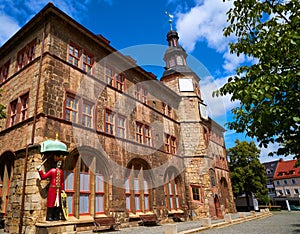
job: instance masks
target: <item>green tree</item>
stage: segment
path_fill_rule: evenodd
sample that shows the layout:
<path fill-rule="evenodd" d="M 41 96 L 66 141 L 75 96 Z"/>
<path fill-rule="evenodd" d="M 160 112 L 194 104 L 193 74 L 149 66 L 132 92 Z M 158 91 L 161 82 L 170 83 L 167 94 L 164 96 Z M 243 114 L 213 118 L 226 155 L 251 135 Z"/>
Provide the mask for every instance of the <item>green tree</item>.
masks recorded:
<path fill-rule="evenodd" d="M 278 143 L 279 147 L 275 152 L 270 152 L 269 156 L 275 153 L 278 155 L 294 155 L 298 158 L 300 158 L 300 82 L 300 0 L 234 0 L 234 7 L 227 12 L 229 26 L 223 29 L 225 37 L 234 36 L 238 39 L 235 42 L 230 44 L 230 52 L 238 55 L 243 54 L 254 59 L 255 63 L 252 65 L 244 65 L 237 68 L 235 76 L 230 77 L 227 83 L 213 94 L 216 95 L 222 95 L 231 94 L 233 101 L 238 100 L 241 104 L 232 110 L 234 117 L 232 121 L 228 123 L 228 127 L 235 130 L 240 133 L 245 133 L 251 137 L 256 137 L 261 146 L 267 147 L 271 143 Z"/>
<path fill-rule="evenodd" d="M 6 118 L 5 106 L 1 104 L 0 105 L 0 119 Z M 0 88 L 0 99 L 2 95 L 1 94 L 2 90 Z"/>
<path fill-rule="evenodd" d="M 239 140 L 235 140 L 236 145 L 228 150 L 229 163 L 230 175 L 232 182 L 233 192 L 236 197 L 245 194 L 247 203 L 248 210 L 250 210 L 250 204 L 249 200 L 252 193 L 257 197 L 260 202 L 268 203 L 269 202 L 265 199 L 268 193 L 268 191 L 266 187 L 267 183 L 267 179 L 266 175 L 265 168 L 259 161 L 260 154 L 260 150 L 258 149 L 253 141 L 249 143 L 245 141 L 240 142 Z"/>

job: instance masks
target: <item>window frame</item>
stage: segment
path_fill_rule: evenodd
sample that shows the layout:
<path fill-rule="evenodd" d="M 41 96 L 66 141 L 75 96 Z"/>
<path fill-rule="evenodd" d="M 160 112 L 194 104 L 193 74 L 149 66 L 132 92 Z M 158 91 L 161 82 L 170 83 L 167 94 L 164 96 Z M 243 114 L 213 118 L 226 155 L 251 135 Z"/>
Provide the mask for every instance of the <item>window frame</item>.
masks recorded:
<path fill-rule="evenodd" d="M 107 134 L 111 135 L 115 135 L 115 112 L 112 111 L 108 109 L 105 109 L 104 124 L 104 132 Z M 110 128 L 110 132 L 109 130 Z"/>
<path fill-rule="evenodd" d="M 135 139 L 136 143 L 141 144 L 152 147 L 153 145 L 153 136 L 151 127 L 149 125 L 142 123 L 138 121 L 136 121 L 135 128 Z"/>
<path fill-rule="evenodd" d="M 112 87 L 116 89 L 121 92 L 124 92 L 125 90 L 125 83 L 126 78 L 125 74 L 121 73 L 118 72 L 113 66 L 106 64 L 105 63 L 104 71 L 104 75 L 106 84 L 107 84 Z"/>
<path fill-rule="evenodd" d="M 193 201 L 197 201 L 200 202 L 201 200 L 201 194 L 200 187 L 195 185 L 191 185 L 191 191 L 192 199 Z M 198 196 L 198 200 L 197 198 Z"/>
<path fill-rule="evenodd" d="M 10 66 L 10 59 L 0 67 L 0 83 L 1 83 L 5 82 L 8 78 Z"/>
<path fill-rule="evenodd" d="M 20 116 L 20 121 L 23 121 L 27 119 L 28 118 L 28 114 L 29 98 L 29 93 L 27 93 L 23 95 L 20 98 L 21 105 Z"/>
<path fill-rule="evenodd" d="M 173 136 L 169 134 L 166 133 L 164 134 L 165 138 L 165 152 L 168 153 L 173 154 L 173 155 L 177 154 L 177 144 L 176 137 Z"/>
<path fill-rule="evenodd" d="M 68 45 L 68 49 L 67 62 L 71 65 L 78 68 L 84 72 L 88 74 L 93 74 L 94 61 L 95 61 L 94 55 L 74 42 L 70 41 Z M 77 54 L 76 52 L 77 50 Z"/>
<path fill-rule="evenodd" d="M 135 98 L 139 101 L 146 104 L 147 103 L 147 99 L 148 91 L 142 86 L 144 85 L 139 84 L 135 84 Z"/>
<path fill-rule="evenodd" d="M 93 102 L 85 98 L 79 96 L 72 92 L 68 91 L 66 91 L 65 96 L 63 117 L 66 121 L 80 125 L 84 127 L 91 128 L 91 129 L 95 128 L 96 112 L 96 104 Z M 91 112 L 90 111 L 91 114 L 86 113 L 84 109 L 84 105 L 90 106 Z M 68 103 L 68 99 L 72 100 L 73 102 L 76 101 L 76 108 L 73 108 L 73 104 L 69 106 Z M 84 121 L 85 118 L 89 119 L 91 126 L 88 126 L 86 121 Z M 73 118 L 73 114 L 71 113 L 75 113 L 76 120 L 74 122 Z M 66 113 L 70 112 L 70 114 Z"/>
<path fill-rule="evenodd" d="M 16 71 L 18 71 L 20 70 L 28 64 L 35 59 L 36 53 L 35 54 L 36 48 L 36 39 L 34 39 L 23 48 L 22 49 L 18 51 L 16 61 Z"/>

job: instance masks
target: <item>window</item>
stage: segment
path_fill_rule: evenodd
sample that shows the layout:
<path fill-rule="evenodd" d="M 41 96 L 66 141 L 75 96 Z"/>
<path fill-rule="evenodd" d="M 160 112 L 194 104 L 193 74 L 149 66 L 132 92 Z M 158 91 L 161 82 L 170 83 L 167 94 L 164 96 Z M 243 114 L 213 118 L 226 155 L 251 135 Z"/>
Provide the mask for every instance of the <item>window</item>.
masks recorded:
<path fill-rule="evenodd" d="M 125 75 L 123 74 L 119 74 L 116 70 L 112 68 L 107 65 L 105 68 L 105 80 L 107 84 L 117 89 L 118 90 L 123 92 L 125 89 Z"/>
<path fill-rule="evenodd" d="M 296 184 L 296 183 L 295 179 L 290 180 L 292 181 L 292 184 Z"/>
<path fill-rule="evenodd" d="M 28 93 L 20 97 L 21 105 L 21 118 L 20 116 L 21 121 L 25 121 L 23 120 L 27 119 L 28 111 L 28 105 L 29 95 Z"/>
<path fill-rule="evenodd" d="M 215 175 L 213 169 L 209 169 L 209 171 L 211 182 L 211 186 L 213 186 L 211 187 L 216 186 L 215 177 Z"/>
<path fill-rule="evenodd" d="M 162 113 L 169 117 L 171 117 L 172 113 L 172 108 L 168 105 L 166 103 L 162 103 Z"/>
<path fill-rule="evenodd" d="M 201 201 L 200 200 L 200 188 L 195 186 L 192 186 L 192 194 L 193 200 Z"/>
<path fill-rule="evenodd" d="M 126 137 L 126 118 L 123 116 L 117 113 L 112 112 L 112 111 L 107 109 L 106 111 L 105 109 L 105 133 L 113 135 L 116 135 L 117 137 L 124 138 Z"/>
<path fill-rule="evenodd" d="M 65 191 L 67 194 L 68 209 L 68 213 L 69 215 L 73 215 L 74 213 L 73 206 L 74 192 L 74 174 L 75 174 L 73 170 L 64 170 L 65 187 Z"/>
<path fill-rule="evenodd" d="M 165 135 L 165 152 L 170 153 L 170 135 L 166 134 Z"/>
<path fill-rule="evenodd" d="M 171 180 L 166 183 L 165 186 L 165 201 L 167 206 L 169 210 L 175 210 L 179 209 L 179 200 L 178 183 L 176 179 L 175 180 Z"/>
<path fill-rule="evenodd" d="M 131 202 L 131 194 L 129 182 L 129 178 L 126 178 L 125 183 L 125 187 L 126 203 L 126 208 L 128 211 L 132 211 Z"/>
<path fill-rule="evenodd" d="M 291 195 L 290 190 L 291 189 L 286 189 L 286 193 L 287 195 Z"/>
<path fill-rule="evenodd" d="M 135 95 L 136 99 L 144 103 L 146 103 L 147 99 L 147 93 L 148 93 L 147 91 L 142 85 L 136 84 L 135 89 Z"/>
<path fill-rule="evenodd" d="M 183 60 L 183 58 L 181 56 L 177 56 L 177 65 L 184 65 Z"/>
<path fill-rule="evenodd" d="M 153 146 L 152 145 L 151 130 L 149 126 L 145 125 L 144 126 L 145 140 L 145 144 L 149 146 Z"/>
<path fill-rule="evenodd" d="M 175 154 L 177 153 L 177 149 L 176 138 L 168 134 L 165 134 L 165 151 L 168 153 Z"/>
<path fill-rule="evenodd" d="M 74 66 L 79 68 L 86 72 L 87 73 L 91 75 L 94 62 L 94 56 L 83 49 L 74 43 L 70 43 L 69 45 L 68 56 L 68 62 Z"/>
<path fill-rule="evenodd" d="M 93 111 L 93 104 L 86 101 L 83 101 L 82 116 L 82 125 L 83 125 L 90 128 L 92 127 Z"/>
<path fill-rule="evenodd" d="M 63 165 L 65 190 L 67 194 L 68 210 L 69 216 L 80 215 L 92 215 L 103 214 L 105 210 L 105 205 L 108 199 L 106 195 L 107 188 L 106 179 L 105 175 L 107 175 L 105 170 L 103 166 L 105 163 L 102 158 L 95 155 L 90 151 L 83 151 L 82 154 L 76 154 L 66 158 Z"/>
<path fill-rule="evenodd" d="M 118 115 L 117 120 L 117 136 L 121 138 L 125 138 L 126 126 L 126 118 L 122 116 Z"/>
<path fill-rule="evenodd" d="M 68 59 L 69 63 L 77 67 L 79 67 L 80 53 L 80 48 L 74 45 L 70 44 L 69 47 L 69 57 Z"/>
<path fill-rule="evenodd" d="M 141 143 L 142 145 L 143 141 L 143 125 L 139 123 L 136 123 L 136 142 Z"/>
<path fill-rule="evenodd" d="M 65 107 L 65 119 L 73 123 L 77 123 L 82 125 L 86 127 L 92 128 L 94 124 L 93 125 L 94 113 L 94 103 L 88 101 L 78 96 L 75 96 L 75 94 L 68 93 L 66 94 Z"/>
<path fill-rule="evenodd" d="M 299 194 L 299 190 L 296 188 L 294 188 L 294 192 L 295 194 Z"/>
<path fill-rule="evenodd" d="M 14 101 L 10 103 L 10 122 L 9 126 L 12 126 L 16 124 L 17 122 L 17 108 L 18 100 L 14 100 Z"/>
<path fill-rule="evenodd" d="M 287 185 L 288 184 L 287 180 L 284 180 L 284 184 Z"/>
<path fill-rule="evenodd" d="M 282 196 L 283 194 L 282 190 L 278 190 L 278 192 L 277 190 L 278 196 Z"/>
<path fill-rule="evenodd" d="M 29 97 L 29 93 L 26 93 L 10 103 L 8 110 L 8 125 L 9 127 L 14 125 L 19 122 L 26 120 L 28 117 L 28 109 Z"/>
<path fill-rule="evenodd" d="M 104 197 L 105 193 L 104 188 L 104 177 L 100 173 L 96 173 L 95 176 L 95 212 L 98 213 L 104 213 Z"/>
<path fill-rule="evenodd" d="M 66 116 L 66 120 L 77 123 L 76 122 L 78 121 L 78 116 L 79 108 L 78 101 L 73 95 L 67 94 L 66 101 L 66 112 L 65 110 Z"/>
<path fill-rule="evenodd" d="M 149 146 L 152 146 L 152 139 L 151 128 L 147 125 L 137 122 L 136 123 L 136 142 L 141 144 L 145 144 Z"/>
<path fill-rule="evenodd" d="M 79 185 L 80 189 L 79 202 L 79 213 L 82 214 L 87 214 L 89 213 L 90 201 L 90 178 L 89 167 L 82 161 L 81 160 L 80 173 L 80 181 Z"/>
<path fill-rule="evenodd" d="M 127 173 L 128 175 L 125 180 L 125 185 L 126 205 L 126 209 L 130 212 L 145 212 L 150 211 L 150 206 L 151 192 L 149 188 L 149 177 L 147 172 L 143 170 L 143 167 L 138 163 L 135 164 L 130 166 L 131 170 L 129 168 Z"/>
<path fill-rule="evenodd" d="M 114 135 L 114 119 L 115 119 L 114 115 L 115 115 L 112 111 L 108 110 L 106 110 L 105 115 L 105 132 L 109 134 Z"/>
<path fill-rule="evenodd" d="M 276 184 L 279 185 L 280 185 L 280 181 L 276 181 Z"/>
<path fill-rule="evenodd" d="M 31 42 L 21 50 L 18 53 L 17 57 L 17 61 L 16 65 L 17 70 L 19 70 L 29 63 L 33 60 L 34 60 L 35 56 L 36 43 L 36 39 L 35 39 Z"/>
<path fill-rule="evenodd" d="M 169 67 L 174 67 L 175 65 L 175 58 L 173 57 L 171 57 L 169 61 Z"/>
<path fill-rule="evenodd" d="M 4 65 L 0 67 L 0 83 L 4 82 L 8 77 L 9 71 L 10 61 L 11 60 L 7 61 Z"/>
<path fill-rule="evenodd" d="M 91 74 L 93 63 L 93 56 L 88 54 L 85 51 L 83 54 L 83 70 L 89 74 Z"/>

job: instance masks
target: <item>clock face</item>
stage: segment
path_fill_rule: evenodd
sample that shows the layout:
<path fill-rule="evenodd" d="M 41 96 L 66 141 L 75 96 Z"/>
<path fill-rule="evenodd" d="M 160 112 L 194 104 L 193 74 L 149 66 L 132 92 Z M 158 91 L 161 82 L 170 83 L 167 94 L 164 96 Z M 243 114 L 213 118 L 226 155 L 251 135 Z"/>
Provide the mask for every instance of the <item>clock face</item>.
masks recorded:
<path fill-rule="evenodd" d="M 194 87 L 192 79 L 188 78 L 190 79 L 187 79 L 179 78 L 179 91 L 182 92 L 192 92 L 194 91 Z"/>
<path fill-rule="evenodd" d="M 200 117 L 206 120 L 208 120 L 208 115 L 206 105 L 205 105 L 201 103 L 199 103 L 199 107 Z"/>

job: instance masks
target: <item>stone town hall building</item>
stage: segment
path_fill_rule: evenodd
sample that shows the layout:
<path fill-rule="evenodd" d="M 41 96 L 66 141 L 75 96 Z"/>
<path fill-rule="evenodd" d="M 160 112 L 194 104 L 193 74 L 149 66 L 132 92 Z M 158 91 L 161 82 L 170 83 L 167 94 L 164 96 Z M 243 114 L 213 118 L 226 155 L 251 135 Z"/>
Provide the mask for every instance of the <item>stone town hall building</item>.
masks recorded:
<path fill-rule="evenodd" d="M 7 118 L 0 120 L 0 212 L 3 216 L 6 229 L 11 233 L 48 233 L 44 231 L 55 226 L 65 231 L 85 230 L 92 227 L 94 217 L 115 216 L 124 226 L 135 223 L 143 213 L 155 213 L 162 222 L 172 221 L 173 214 L 182 214 L 183 218 L 196 220 L 205 217 L 218 218 L 229 212 L 235 212 L 223 135 L 224 129 L 207 116 L 199 87 L 199 78 L 186 64 L 187 53 L 178 44 L 178 33 L 172 29 L 167 35 L 168 48 L 162 56 L 166 63 L 166 69 L 160 80 L 136 64 L 134 60 L 111 47 L 108 40 L 99 35 L 95 35 L 50 3 L 35 16 L 0 48 L 0 87 L 3 91 L 0 102 L 6 106 Z M 68 221 L 46 221 L 46 205 L 48 181 L 41 181 L 36 169 L 47 156 L 40 153 L 40 144 L 49 139 L 55 139 L 56 134 L 67 147 L 69 154 L 63 162 L 63 169 L 65 177 L 65 191 L 68 196 L 68 205 L 69 217 Z M 45 172 L 53 166 L 53 159 L 49 159 L 42 165 Z"/>

